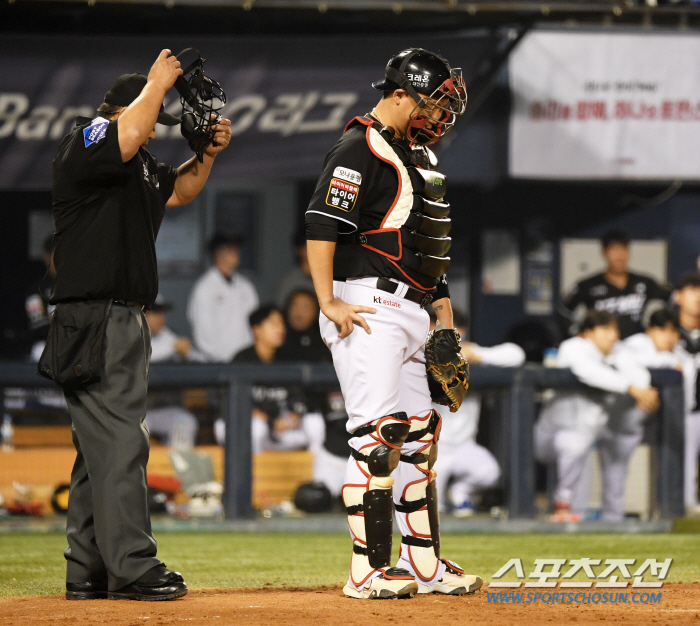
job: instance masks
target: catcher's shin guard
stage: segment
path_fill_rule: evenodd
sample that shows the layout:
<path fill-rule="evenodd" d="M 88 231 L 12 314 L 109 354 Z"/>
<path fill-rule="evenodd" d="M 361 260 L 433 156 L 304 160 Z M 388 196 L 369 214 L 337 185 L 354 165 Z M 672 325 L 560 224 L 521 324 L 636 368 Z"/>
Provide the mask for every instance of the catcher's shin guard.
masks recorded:
<path fill-rule="evenodd" d="M 411 563 L 418 578 L 422 581 L 428 581 L 434 578 L 438 572 L 440 552 L 439 523 L 436 477 L 436 472 L 432 467 L 437 457 L 437 446 L 442 418 L 437 411 L 431 411 L 425 418 L 411 418 L 411 429 L 407 438 L 407 442 L 415 441 L 425 445 L 412 455 L 401 455 L 400 462 L 412 465 L 419 472 L 414 472 L 418 478 L 407 483 L 400 497 L 400 503 L 395 505 L 397 511 L 406 514 L 404 532 L 402 540 L 402 556 Z"/>
<path fill-rule="evenodd" d="M 353 433 L 355 437 L 367 437 L 369 443 L 363 445 L 359 451 L 352 449 L 352 456 L 366 482 L 357 484 L 345 484 L 342 489 L 342 495 L 348 516 L 348 522 L 353 541 L 353 551 L 350 574 L 353 585 L 360 589 L 374 573 L 390 565 L 392 546 L 393 518 L 392 488 L 394 480 L 390 475 L 399 464 L 400 450 L 408 434 L 410 427 L 407 414 L 400 412 L 379 419 Z"/>

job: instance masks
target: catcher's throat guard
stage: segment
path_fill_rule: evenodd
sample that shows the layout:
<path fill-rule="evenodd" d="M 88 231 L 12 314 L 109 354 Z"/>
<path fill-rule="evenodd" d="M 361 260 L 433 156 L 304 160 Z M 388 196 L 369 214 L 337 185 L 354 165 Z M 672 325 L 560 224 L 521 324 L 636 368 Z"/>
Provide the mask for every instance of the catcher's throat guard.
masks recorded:
<path fill-rule="evenodd" d="M 202 58 L 198 50 L 188 47 L 177 55 L 183 69 L 183 75 L 177 78 L 174 85 L 179 94 L 183 110 L 181 129 L 182 134 L 188 141 L 190 148 L 195 152 L 199 162 L 203 162 L 203 151 L 210 144 L 215 145 L 213 126 L 219 123 L 221 119 L 219 112 L 226 103 L 226 95 L 218 82 L 204 75 L 203 68 L 206 59 Z"/>
<path fill-rule="evenodd" d="M 461 342 L 459 334 L 455 329 L 449 329 L 443 324 L 438 324 L 434 331 L 430 332 L 426 340 L 425 349 L 426 366 L 428 377 L 429 388 L 432 399 L 435 403 L 448 406 L 451 412 L 456 412 L 462 404 L 468 387 L 469 369 L 468 363 L 461 354 Z"/>

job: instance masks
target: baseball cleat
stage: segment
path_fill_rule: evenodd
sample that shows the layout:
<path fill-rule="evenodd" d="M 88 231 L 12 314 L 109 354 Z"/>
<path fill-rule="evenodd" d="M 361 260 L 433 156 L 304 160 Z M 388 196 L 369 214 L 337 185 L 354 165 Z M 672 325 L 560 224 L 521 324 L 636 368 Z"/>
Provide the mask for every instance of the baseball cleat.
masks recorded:
<path fill-rule="evenodd" d="M 349 597 L 359 599 L 390 599 L 413 598 L 418 591 L 418 586 L 410 573 L 406 570 L 398 568 L 391 568 L 371 580 L 368 585 L 359 590 L 346 583 L 342 593 Z"/>
<path fill-rule="evenodd" d="M 481 588 L 483 581 L 479 576 L 465 574 L 458 565 L 451 561 L 440 559 L 448 566 L 440 579 L 431 585 L 419 584 L 418 594 L 422 594 L 439 593 L 447 595 L 455 595 L 459 596 L 474 593 Z"/>
<path fill-rule="evenodd" d="M 552 522 L 562 523 L 577 522 L 581 522 L 581 516 L 571 511 L 567 503 L 559 502 L 554 503 L 554 510 L 549 519 Z"/>
<path fill-rule="evenodd" d="M 474 508 L 472 504 L 469 500 L 466 500 L 452 510 L 452 515 L 457 518 L 463 518 L 472 517 L 474 514 Z"/>

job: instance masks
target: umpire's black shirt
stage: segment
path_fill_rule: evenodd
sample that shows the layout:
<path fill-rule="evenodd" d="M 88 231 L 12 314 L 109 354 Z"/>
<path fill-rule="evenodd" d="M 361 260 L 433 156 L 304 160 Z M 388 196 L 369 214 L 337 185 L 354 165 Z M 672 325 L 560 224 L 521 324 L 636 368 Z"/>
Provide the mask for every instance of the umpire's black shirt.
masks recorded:
<path fill-rule="evenodd" d="M 158 289 L 155 241 L 164 215 L 165 205 L 173 192 L 178 170 L 156 161 L 155 157 L 142 147 L 130 161 L 123 163 L 119 146 L 117 122 L 98 117 L 94 119 L 78 118 L 75 128 L 62 142 L 53 163 L 52 205 L 56 228 L 55 266 L 57 270 L 50 303 L 80 300 L 111 299 L 135 301 L 148 306 L 154 302 Z"/>

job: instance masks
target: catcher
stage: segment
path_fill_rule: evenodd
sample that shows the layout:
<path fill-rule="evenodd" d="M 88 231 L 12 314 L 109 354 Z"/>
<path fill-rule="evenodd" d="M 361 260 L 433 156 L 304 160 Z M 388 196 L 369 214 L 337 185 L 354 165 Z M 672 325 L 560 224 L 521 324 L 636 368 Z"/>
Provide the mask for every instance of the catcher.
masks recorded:
<path fill-rule="evenodd" d="M 329 154 L 306 215 L 308 259 L 321 310 L 321 333 L 330 350 L 346 404 L 351 451 L 342 492 L 353 543 L 350 574 L 343 593 L 353 598 L 413 597 L 416 592 L 460 595 L 476 591 L 483 582 L 478 576 L 466 575 L 458 565 L 441 557 L 434 465 L 442 417 L 433 409 L 425 363 L 434 378 L 435 401 L 458 408 L 467 389 L 467 365 L 460 356 L 445 274 L 449 266 L 449 205 L 444 201 L 446 178 L 437 171 L 437 159 L 428 147 L 447 133 L 465 109 L 467 96 L 461 74 L 438 55 L 413 47 L 394 56 L 386 67 L 384 79 L 372 85 L 384 95 L 372 113 L 353 119 Z M 403 538 L 398 566 L 390 568 L 394 508 Z M 424 351 L 430 318 L 424 308 L 432 302 L 443 328 L 432 334 Z"/>

